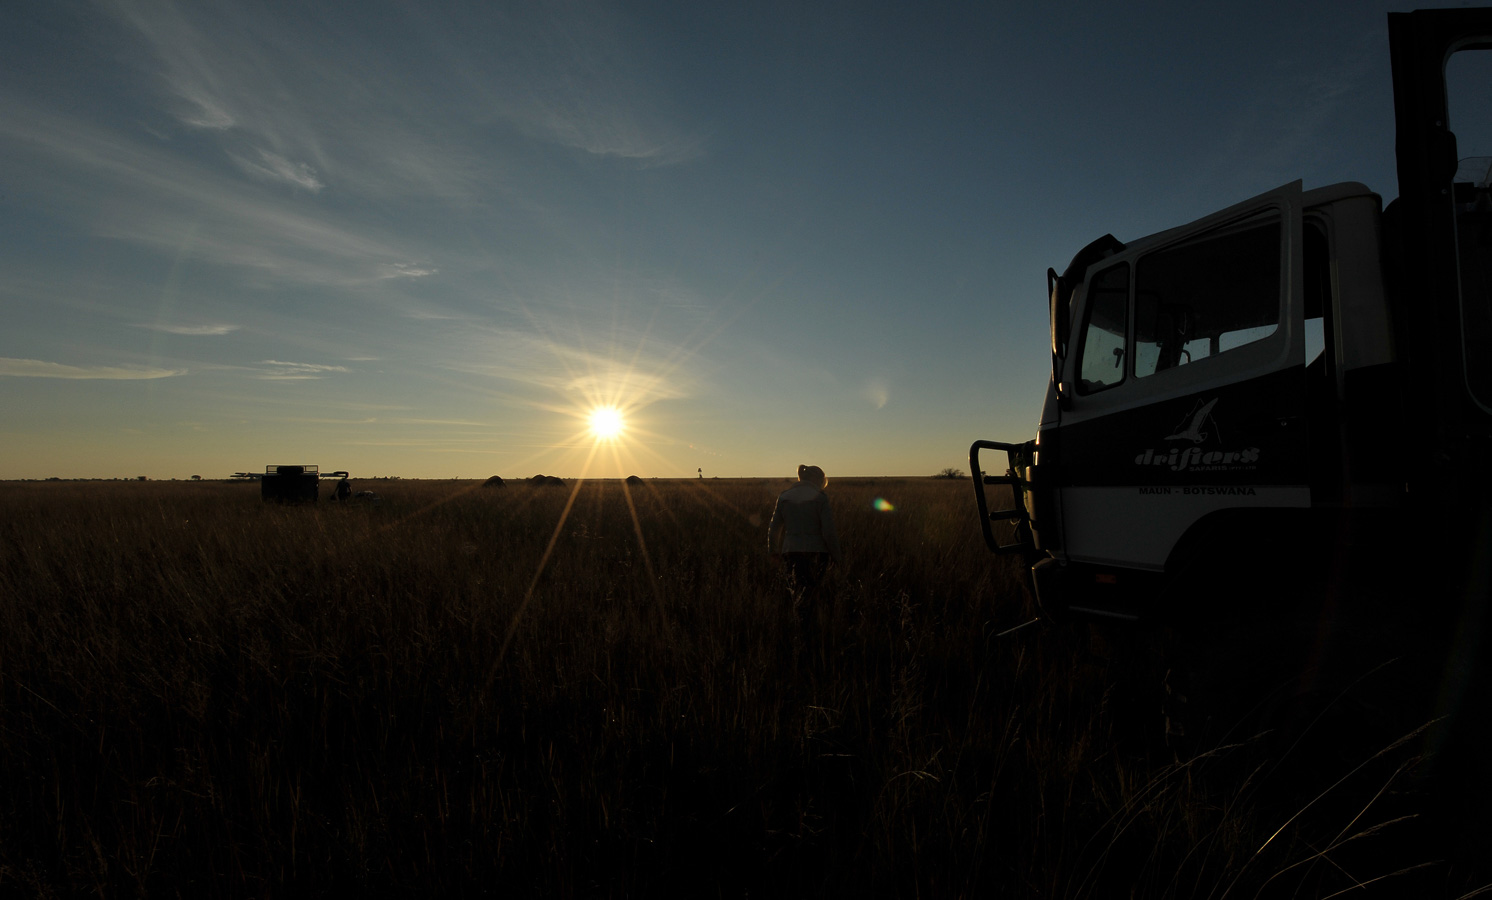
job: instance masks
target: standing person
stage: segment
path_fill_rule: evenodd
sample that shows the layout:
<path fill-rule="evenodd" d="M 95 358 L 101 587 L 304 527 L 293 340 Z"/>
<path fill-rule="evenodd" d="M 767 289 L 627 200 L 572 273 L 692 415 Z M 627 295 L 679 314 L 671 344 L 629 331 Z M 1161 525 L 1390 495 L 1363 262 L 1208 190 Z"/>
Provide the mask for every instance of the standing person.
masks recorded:
<path fill-rule="evenodd" d="M 828 498 L 824 490 L 827 480 L 821 467 L 799 465 L 798 484 L 779 494 L 769 527 L 768 552 L 786 563 L 789 585 L 801 619 L 811 620 L 818 586 L 828 568 L 840 560 L 840 546 Z M 781 536 L 780 550 L 774 549 L 780 532 Z"/>

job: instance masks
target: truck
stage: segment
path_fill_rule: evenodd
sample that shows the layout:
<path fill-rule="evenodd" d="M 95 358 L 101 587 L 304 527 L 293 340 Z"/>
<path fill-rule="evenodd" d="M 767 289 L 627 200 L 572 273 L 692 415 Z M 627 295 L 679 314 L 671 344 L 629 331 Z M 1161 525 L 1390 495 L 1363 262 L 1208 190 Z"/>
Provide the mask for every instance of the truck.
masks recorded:
<path fill-rule="evenodd" d="M 1047 269 L 1051 371 L 1034 440 L 973 442 L 969 459 L 983 537 L 994 552 L 1024 555 L 1037 603 L 1043 612 L 1137 619 L 1169 613 L 1183 575 L 1228 557 L 1246 563 L 1262 559 L 1261 541 L 1305 544 L 1348 531 L 1378 534 L 1431 570 L 1437 556 L 1459 560 L 1492 545 L 1488 476 L 1492 449 L 1492 159 L 1460 160 L 1447 102 L 1446 64 L 1454 53 L 1492 49 L 1492 9 L 1454 9 L 1389 14 L 1399 196 L 1385 207 L 1370 187 L 1350 182 L 1307 189 L 1297 180 L 1179 227 L 1125 242 L 1107 234 L 1085 245 L 1062 271 Z M 1010 497 L 992 510 L 991 497 Z"/>
<path fill-rule="evenodd" d="M 317 465 L 298 464 L 288 465 L 267 465 L 263 474 L 259 476 L 262 502 L 283 503 L 316 503 L 319 496 L 319 483 L 322 478 L 336 478 L 344 481 L 350 476 L 344 471 L 321 473 Z"/>

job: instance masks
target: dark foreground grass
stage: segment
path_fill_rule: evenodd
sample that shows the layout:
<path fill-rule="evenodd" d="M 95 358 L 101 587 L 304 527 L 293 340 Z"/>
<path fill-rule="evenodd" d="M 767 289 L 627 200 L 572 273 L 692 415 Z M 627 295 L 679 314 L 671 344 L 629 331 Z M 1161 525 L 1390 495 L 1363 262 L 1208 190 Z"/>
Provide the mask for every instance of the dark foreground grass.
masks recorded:
<path fill-rule="evenodd" d="M 992 559 L 980 544 L 965 483 L 898 479 L 830 485 L 847 552 L 810 627 L 799 629 L 765 551 L 765 519 L 781 483 L 701 481 L 488 490 L 452 483 L 389 483 L 379 507 L 261 506 L 254 484 L 5 484 L 0 496 L 0 892 L 21 894 L 282 895 L 356 886 L 367 892 L 570 896 L 902 896 L 1181 897 L 1324 896 L 1363 882 L 1455 898 L 1475 877 L 1460 861 L 1395 872 L 1443 858 L 1420 814 L 1416 739 L 1393 745 L 1378 734 L 1314 755 L 1245 728 L 1176 750 L 1162 741 L 1167 658 L 1156 634 L 1031 627 L 1001 635 L 1030 617 L 1017 563 Z"/>

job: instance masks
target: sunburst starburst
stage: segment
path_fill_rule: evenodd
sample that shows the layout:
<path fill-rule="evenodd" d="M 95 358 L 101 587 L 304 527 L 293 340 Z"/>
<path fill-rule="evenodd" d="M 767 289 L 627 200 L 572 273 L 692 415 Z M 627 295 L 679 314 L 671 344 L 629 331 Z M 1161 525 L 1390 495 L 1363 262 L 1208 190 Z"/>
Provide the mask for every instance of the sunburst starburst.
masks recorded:
<path fill-rule="evenodd" d="M 592 433 L 598 440 L 615 440 L 621 437 L 625 429 L 625 419 L 618 408 L 606 406 L 593 409 L 589 416 L 589 426 Z"/>

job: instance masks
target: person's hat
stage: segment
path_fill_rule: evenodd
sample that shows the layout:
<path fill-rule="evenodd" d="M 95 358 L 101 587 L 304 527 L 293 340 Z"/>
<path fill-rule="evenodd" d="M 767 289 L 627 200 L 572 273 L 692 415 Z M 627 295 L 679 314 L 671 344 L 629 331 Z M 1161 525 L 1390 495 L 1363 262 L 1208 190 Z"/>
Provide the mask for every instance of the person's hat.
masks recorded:
<path fill-rule="evenodd" d="M 809 483 L 821 490 L 827 485 L 827 479 L 825 474 L 821 468 L 817 466 L 799 465 L 797 472 L 799 481 Z"/>

